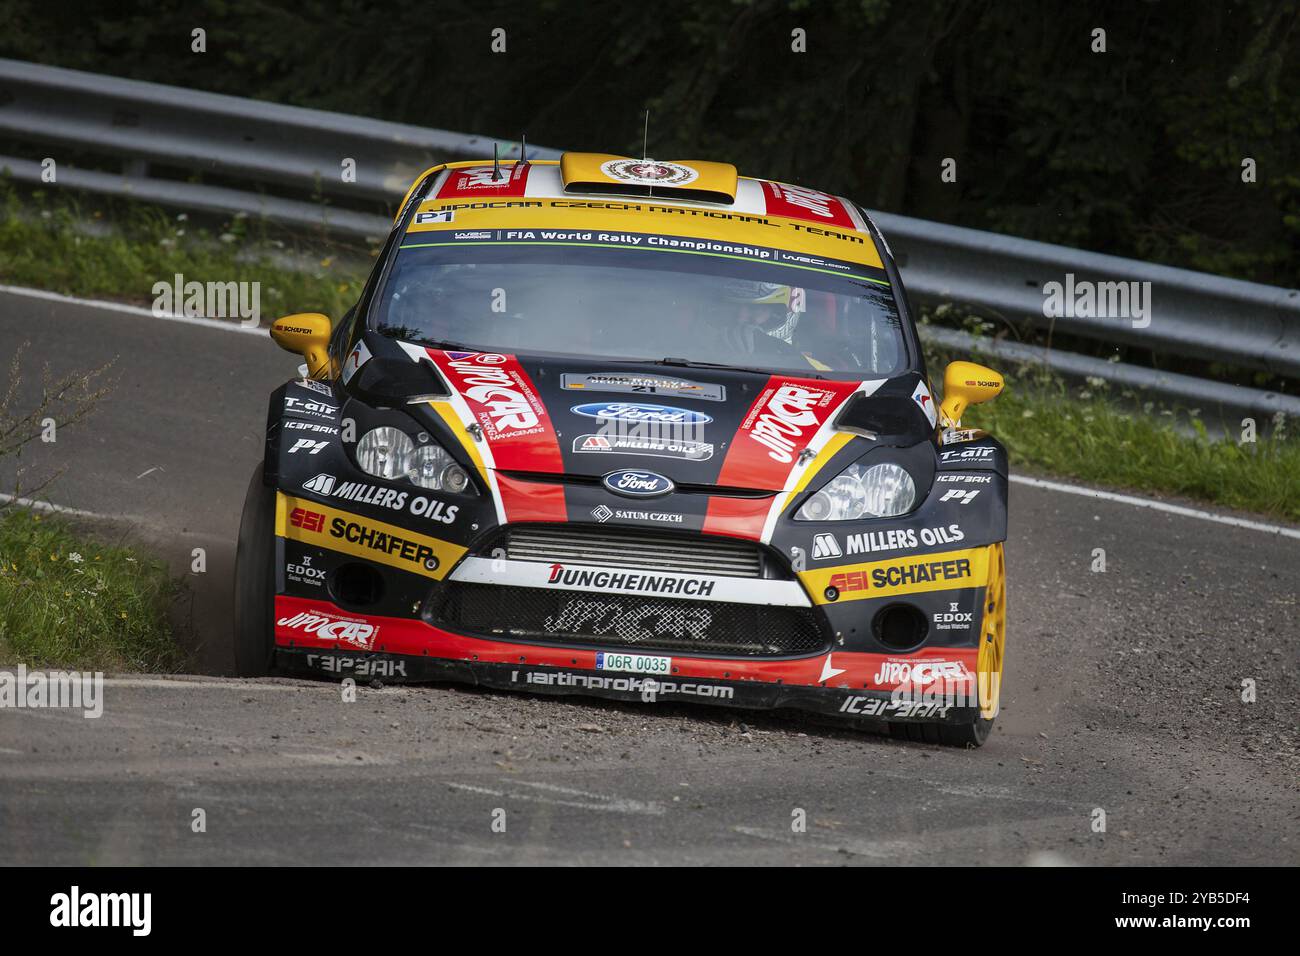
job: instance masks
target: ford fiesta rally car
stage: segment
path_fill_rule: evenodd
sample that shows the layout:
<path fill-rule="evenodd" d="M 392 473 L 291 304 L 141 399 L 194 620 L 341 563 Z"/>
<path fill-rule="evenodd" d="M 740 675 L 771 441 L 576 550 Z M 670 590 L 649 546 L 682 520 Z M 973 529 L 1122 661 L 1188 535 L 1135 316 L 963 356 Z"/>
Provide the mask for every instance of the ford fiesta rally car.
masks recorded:
<path fill-rule="evenodd" d="M 305 358 L 305 374 L 270 397 L 264 460 L 250 483 L 237 546 L 235 660 L 245 676 L 277 671 L 395 682 L 454 680 L 503 689 L 814 711 L 930 742 L 981 745 L 998 711 L 1005 633 L 1006 452 L 991 436 L 958 427 L 965 406 L 997 395 L 1002 377 L 971 362 L 949 365 L 937 409 L 898 272 L 885 242 L 862 208 L 838 197 L 787 184 L 739 177 L 731 165 L 569 153 L 557 162 L 453 163 L 427 170 L 411 187 L 359 302 L 337 325 L 314 313 L 277 320 L 271 337 Z"/>

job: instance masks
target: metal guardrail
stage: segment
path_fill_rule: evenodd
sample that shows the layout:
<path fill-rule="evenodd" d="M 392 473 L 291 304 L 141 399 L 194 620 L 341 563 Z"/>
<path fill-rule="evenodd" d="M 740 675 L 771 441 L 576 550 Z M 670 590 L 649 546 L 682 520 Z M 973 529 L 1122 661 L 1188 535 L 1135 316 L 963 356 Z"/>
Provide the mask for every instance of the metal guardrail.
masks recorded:
<path fill-rule="evenodd" d="M 381 238 L 391 225 L 388 217 L 334 203 L 395 203 L 420 171 L 441 161 L 491 156 L 492 139 L 0 59 L 0 135 L 20 142 L 64 146 L 82 155 L 103 157 L 118 171 L 58 166 L 60 186 L 217 214 L 248 214 L 299 227 L 316 227 L 355 237 Z M 1300 292 L 884 213 L 872 213 L 893 248 L 910 295 L 926 301 L 950 301 L 1088 340 L 1137 346 L 1162 354 L 1207 360 L 1300 377 Z M 955 330 L 926 326 L 922 333 L 952 349 L 978 347 L 1003 360 L 1043 362 L 1071 377 L 1097 376 L 1130 388 L 1147 390 L 1207 410 L 1216 406 L 1255 416 L 1300 415 L 1300 397 L 1207 380 L 1012 342 L 978 340 Z M 1129 318 L 1045 317 L 1044 284 L 1064 281 L 1069 273 L 1076 283 L 1150 282 L 1150 323 L 1140 328 Z M 21 182 L 41 182 L 40 157 L 0 157 L 0 166 Z M 199 184 L 166 173 L 200 173 L 218 182 Z M 529 146 L 530 158 L 558 158 L 561 151 Z M 345 159 L 355 161 L 355 181 L 345 182 L 340 173 Z M 503 144 L 502 158 L 518 157 L 518 144 Z"/>

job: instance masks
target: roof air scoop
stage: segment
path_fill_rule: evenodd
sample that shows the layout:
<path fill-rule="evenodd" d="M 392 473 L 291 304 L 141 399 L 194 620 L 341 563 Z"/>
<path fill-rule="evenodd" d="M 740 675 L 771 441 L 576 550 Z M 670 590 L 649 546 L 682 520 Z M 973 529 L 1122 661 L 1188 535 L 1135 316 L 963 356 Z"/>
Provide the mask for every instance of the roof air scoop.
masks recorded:
<path fill-rule="evenodd" d="M 594 193 L 709 202 L 730 205 L 735 201 L 738 175 L 736 168 L 731 164 L 699 161 L 667 161 L 631 158 L 605 154 L 579 153 L 570 152 L 563 155 L 561 161 L 561 175 L 566 193 Z"/>

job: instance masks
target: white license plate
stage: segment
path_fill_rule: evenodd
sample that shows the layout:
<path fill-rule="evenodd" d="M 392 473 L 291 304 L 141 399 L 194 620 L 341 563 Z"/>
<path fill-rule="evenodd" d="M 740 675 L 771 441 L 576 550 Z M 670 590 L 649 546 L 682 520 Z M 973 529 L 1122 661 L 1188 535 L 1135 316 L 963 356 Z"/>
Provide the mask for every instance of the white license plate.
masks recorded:
<path fill-rule="evenodd" d="M 668 657 L 624 653 L 596 652 L 596 669 L 603 670 L 658 674 L 666 675 L 671 673 L 672 658 Z"/>

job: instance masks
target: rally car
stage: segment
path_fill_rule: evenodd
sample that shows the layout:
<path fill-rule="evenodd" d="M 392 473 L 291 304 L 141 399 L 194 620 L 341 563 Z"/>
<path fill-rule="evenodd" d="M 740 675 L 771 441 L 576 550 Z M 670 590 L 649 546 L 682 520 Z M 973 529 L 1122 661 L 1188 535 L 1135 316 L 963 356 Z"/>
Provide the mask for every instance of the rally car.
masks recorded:
<path fill-rule="evenodd" d="M 448 163 L 425 171 L 410 188 L 359 302 L 335 325 L 324 314 L 292 314 L 273 323 L 271 338 L 306 361 L 301 373 L 270 396 L 264 459 L 251 478 L 238 541 L 234 652 L 242 675 L 281 671 L 380 682 L 461 681 L 501 689 L 818 712 L 921 741 L 981 745 L 998 713 L 1005 635 L 1006 453 L 993 437 L 961 426 L 962 410 L 1001 391 L 998 373 L 965 361 L 949 365 L 937 406 L 898 271 L 885 241 L 862 207 L 817 190 L 742 176 L 729 164 L 566 153 L 560 161 Z"/>

